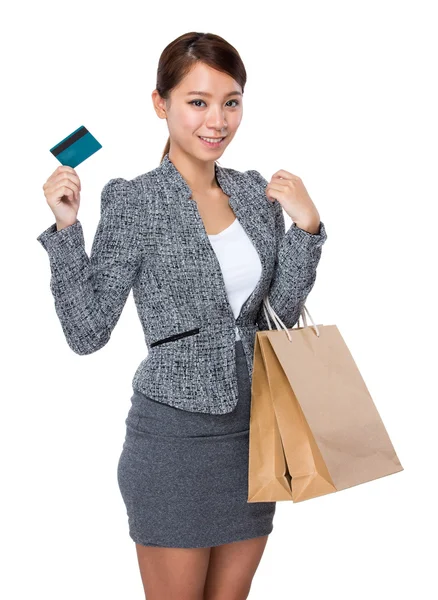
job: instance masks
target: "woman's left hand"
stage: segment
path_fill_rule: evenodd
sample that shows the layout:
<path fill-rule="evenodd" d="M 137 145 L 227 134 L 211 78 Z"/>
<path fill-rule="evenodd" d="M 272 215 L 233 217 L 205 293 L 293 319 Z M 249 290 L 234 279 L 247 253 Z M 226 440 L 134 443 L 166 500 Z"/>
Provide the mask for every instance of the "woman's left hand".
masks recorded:
<path fill-rule="evenodd" d="M 285 170 L 281 169 L 272 176 L 271 181 L 266 188 L 266 195 L 269 201 L 278 200 L 286 212 L 299 228 L 309 231 L 311 233 L 318 233 L 320 226 L 320 216 L 301 179 L 301 178 Z"/>

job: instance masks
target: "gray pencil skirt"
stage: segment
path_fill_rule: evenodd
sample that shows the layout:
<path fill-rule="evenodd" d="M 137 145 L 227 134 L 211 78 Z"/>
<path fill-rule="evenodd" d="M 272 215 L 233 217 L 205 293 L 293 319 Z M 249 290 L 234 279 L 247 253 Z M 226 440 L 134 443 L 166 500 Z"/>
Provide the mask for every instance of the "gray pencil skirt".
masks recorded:
<path fill-rule="evenodd" d="M 137 543 L 147 546 L 178 547 L 185 548 L 209 547 L 271 534 L 276 502 L 248 502 L 248 463 L 251 386 L 241 339 L 235 341 L 239 396 L 236 408 L 230 413 L 218 415 L 185 411 L 154 400 L 138 392 L 134 392 L 126 422 L 126 434 L 117 469 L 118 484 L 126 508 L 130 537 Z"/>

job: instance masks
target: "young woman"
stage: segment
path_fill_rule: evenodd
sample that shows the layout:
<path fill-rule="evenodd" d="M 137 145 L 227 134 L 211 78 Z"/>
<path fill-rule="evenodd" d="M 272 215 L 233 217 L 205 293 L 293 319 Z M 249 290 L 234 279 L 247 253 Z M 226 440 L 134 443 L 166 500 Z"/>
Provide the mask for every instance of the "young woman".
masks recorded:
<path fill-rule="evenodd" d="M 274 524 L 275 502 L 247 502 L 249 424 L 255 331 L 269 328 L 261 307 L 265 295 L 288 328 L 293 326 L 315 281 L 317 267 L 327 232 L 300 178 L 281 169 L 267 182 L 255 169 L 243 172 L 219 166 L 217 161 L 236 134 L 242 119 L 246 73 L 238 51 L 218 35 L 191 32 L 177 38 L 165 48 L 159 60 L 157 82 L 152 98 L 156 114 L 167 121 L 169 137 L 160 166 L 129 181 L 120 177 L 109 181 L 102 191 L 101 217 L 89 257 L 85 255 L 81 223 L 77 218 L 81 185 L 74 169 L 59 166 L 42 187 L 57 221 L 37 238 L 49 253 L 56 310 L 69 346 L 80 355 L 94 352 L 107 343 L 132 288 L 149 353 L 134 372 L 131 406 L 126 421 L 126 435 L 118 466 L 118 481 L 129 519 L 129 533 L 135 544 L 147 600 L 245 600 Z M 294 222 L 285 233 L 284 208 Z"/>

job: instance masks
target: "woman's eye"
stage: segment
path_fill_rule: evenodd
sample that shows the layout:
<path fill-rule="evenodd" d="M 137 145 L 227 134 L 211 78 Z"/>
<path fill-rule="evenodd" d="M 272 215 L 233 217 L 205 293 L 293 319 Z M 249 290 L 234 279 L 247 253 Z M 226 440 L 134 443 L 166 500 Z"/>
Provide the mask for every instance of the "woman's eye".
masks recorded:
<path fill-rule="evenodd" d="M 197 102 L 204 102 L 201 100 L 192 100 L 194 101 L 190 101 L 189 104 L 193 104 Z"/>
<path fill-rule="evenodd" d="M 197 99 L 199 100 L 194 100 L 189 102 L 189 104 L 193 104 L 197 102 L 204 102 L 203 100 Z M 235 106 L 239 105 L 239 101 L 233 99 L 227 102 L 234 102 L 236 103 Z"/>

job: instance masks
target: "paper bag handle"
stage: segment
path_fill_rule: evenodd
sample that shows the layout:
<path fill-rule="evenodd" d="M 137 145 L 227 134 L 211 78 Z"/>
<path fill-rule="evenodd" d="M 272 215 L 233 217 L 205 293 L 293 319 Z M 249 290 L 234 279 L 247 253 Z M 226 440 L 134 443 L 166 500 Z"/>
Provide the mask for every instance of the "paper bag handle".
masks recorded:
<path fill-rule="evenodd" d="M 272 330 L 272 329 L 269 317 L 270 315 L 278 331 L 279 328 L 283 329 L 288 337 L 289 341 L 292 341 L 292 338 L 288 329 L 285 325 L 281 320 L 274 310 L 271 305 L 268 297 L 266 296 L 263 301 L 263 307 L 266 321 L 267 321 L 269 329 Z M 312 323 L 315 330 L 317 336 L 319 337 L 319 331 L 317 326 L 314 322 L 306 306 L 305 307 L 304 303 L 299 316 L 301 316 L 305 327 L 307 327 L 307 321 L 305 313 L 306 311 Z M 297 325 L 299 325 L 299 319 L 298 317 Z"/>

